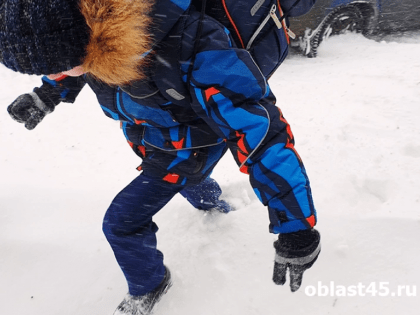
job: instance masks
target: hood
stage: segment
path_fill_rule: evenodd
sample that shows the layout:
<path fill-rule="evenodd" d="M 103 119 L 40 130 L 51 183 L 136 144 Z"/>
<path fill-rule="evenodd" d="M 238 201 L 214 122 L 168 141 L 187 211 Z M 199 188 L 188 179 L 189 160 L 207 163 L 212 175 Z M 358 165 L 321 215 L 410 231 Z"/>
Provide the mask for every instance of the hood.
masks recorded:
<path fill-rule="evenodd" d="M 91 31 L 89 44 L 86 49 L 86 56 L 83 63 L 84 70 L 103 82 L 112 85 L 126 85 L 131 82 L 141 80 L 145 78 L 144 70 L 151 59 L 146 57 L 153 49 L 169 32 L 190 5 L 191 0 L 81 0 L 81 10 Z"/>
<path fill-rule="evenodd" d="M 80 0 L 80 8 L 82 13 L 90 30 L 90 35 L 89 42 L 86 48 L 86 54 L 82 65 L 84 70 L 102 82 L 112 85 L 121 85 L 136 80 L 142 79 L 144 75 L 141 70 L 146 66 L 147 58 L 142 57 L 149 52 L 153 44 L 150 28 L 152 19 L 150 14 L 152 10 L 153 4 L 153 0 Z"/>

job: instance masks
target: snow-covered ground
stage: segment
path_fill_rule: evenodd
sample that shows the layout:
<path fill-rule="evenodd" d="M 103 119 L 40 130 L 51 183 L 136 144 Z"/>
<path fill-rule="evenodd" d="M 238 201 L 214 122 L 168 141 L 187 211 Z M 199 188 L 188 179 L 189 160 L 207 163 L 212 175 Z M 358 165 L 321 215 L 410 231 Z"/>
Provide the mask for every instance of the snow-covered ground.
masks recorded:
<path fill-rule="evenodd" d="M 275 286 L 271 280 L 274 251 L 272 243 L 276 236 L 268 233 L 268 216 L 248 185 L 247 176 L 239 172 L 229 152 L 213 173 L 225 192 L 225 196 L 238 210 L 227 215 L 202 213 L 193 208 L 179 195 L 154 218 L 160 227 L 158 235 L 159 246 L 173 274 L 174 285 L 156 309 L 155 315 L 346 314 L 417 314 L 420 303 L 420 99 L 420 33 L 402 39 L 388 38 L 386 42 L 376 42 L 351 33 L 322 43 L 316 60 L 292 55 L 271 80 L 271 86 L 278 97 L 278 103 L 292 127 L 297 142 L 296 147 L 306 164 L 319 217 L 318 229 L 322 232 L 322 252 L 316 264 L 305 274 L 302 289 L 293 294 L 285 287 Z M 117 123 L 104 116 L 92 92 L 86 87 L 75 104 L 62 104 L 32 132 L 9 118 L 6 108 L 17 96 L 39 85 L 39 78 L 16 74 L 0 66 L 0 153 L 0 314 L 11 315 L 81 314 L 98 315 L 111 314 L 126 292 L 125 282 L 101 230 L 102 216 L 115 194 L 137 175 L 138 160 L 125 142 Z M 346 296 L 333 296 L 324 290 L 332 285 L 348 291 Z M 399 296 L 397 286 L 409 288 Z"/>

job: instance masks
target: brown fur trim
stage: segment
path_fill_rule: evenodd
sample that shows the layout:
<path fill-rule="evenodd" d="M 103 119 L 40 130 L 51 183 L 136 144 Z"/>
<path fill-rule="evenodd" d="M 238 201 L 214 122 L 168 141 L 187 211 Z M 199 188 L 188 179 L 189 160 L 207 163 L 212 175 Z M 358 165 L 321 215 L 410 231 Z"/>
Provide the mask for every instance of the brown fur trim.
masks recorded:
<path fill-rule="evenodd" d="M 145 60 L 141 55 L 150 50 L 152 41 L 148 28 L 151 22 L 150 13 L 152 5 L 151 0 L 81 0 L 80 4 L 82 12 L 91 31 L 90 37 L 90 41 L 86 49 L 86 56 L 83 61 L 83 69 L 98 79 L 110 85 L 122 85 L 127 84 L 132 81 L 140 79 L 144 77 L 141 71 L 142 66 L 144 66 Z"/>

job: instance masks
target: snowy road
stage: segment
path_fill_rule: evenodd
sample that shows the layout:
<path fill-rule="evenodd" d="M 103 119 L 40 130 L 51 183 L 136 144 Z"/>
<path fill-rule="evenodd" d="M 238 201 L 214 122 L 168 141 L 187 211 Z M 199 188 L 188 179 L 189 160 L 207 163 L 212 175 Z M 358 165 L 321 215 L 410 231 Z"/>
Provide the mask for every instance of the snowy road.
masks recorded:
<path fill-rule="evenodd" d="M 271 281 L 274 251 L 272 245 L 275 236 L 269 234 L 267 214 L 248 185 L 246 175 L 240 174 L 229 152 L 214 173 L 224 189 L 226 198 L 239 210 L 227 215 L 205 215 L 193 208 L 179 195 L 157 215 L 159 245 L 174 276 L 174 285 L 156 310 L 155 315 L 219 315 L 374 314 L 417 314 L 420 303 L 420 162 L 420 34 L 386 42 L 376 42 L 351 33 L 323 43 L 315 60 L 292 55 L 270 81 L 281 108 L 295 135 L 297 149 L 304 161 L 311 181 L 322 237 L 322 251 L 317 263 L 305 274 L 302 288 L 294 295 L 285 287 L 277 287 Z M 0 315 L 70 315 L 81 314 L 98 315 L 111 314 L 126 292 L 124 280 L 101 231 L 102 216 L 115 194 L 137 175 L 138 160 L 126 143 L 116 123 L 104 116 L 91 91 L 86 88 L 75 104 L 62 104 L 31 133 L 9 118 L 6 108 L 17 96 L 39 85 L 39 78 L 19 75 L 0 67 L 0 102 L 3 106 L 0 114 Z"/>

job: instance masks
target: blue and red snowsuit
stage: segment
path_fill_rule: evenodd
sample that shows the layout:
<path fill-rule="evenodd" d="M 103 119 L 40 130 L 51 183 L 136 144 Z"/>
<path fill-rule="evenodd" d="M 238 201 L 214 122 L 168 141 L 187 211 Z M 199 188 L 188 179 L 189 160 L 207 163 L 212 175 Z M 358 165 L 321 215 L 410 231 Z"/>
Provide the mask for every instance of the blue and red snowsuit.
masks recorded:
<path fill-rule="evenodd" d="M 313 204 L 309 182 L 302 162 L 294 147 L 294 138 L 289 125 L 275 103 L 276 99 L 271 91 L 266 78 L 256 64 L 248 51 L 236 47 L 228 30 L 219 23 L 206 16 L 202 22 L 202 31 L 198 45 L 195 44 L 200 14 L 192 8 L 181 20 L 179 16 L 189 7 L 189 0 L 158 0 L 154 10 L 155 19 L 154 36 L 157 44 L 148 57 L 151 61 L 146 71 L 147 79 L 127 86 L 112 87 L 87 79 L 106 115 L 122 122 L 122 128 L 131 147 L 142 159 L 142 174 L 117 195 L 108 210 L 104 220 L 104 232 L 127 279 L 130 293 L 134 295 L 142 295 L 150 291 L 160 283 L 164 275 L 163 254 L 156 249 L 156 235 L 157 227 L 152 218 L 177 192 L 185 191 L 206 179 L 228 148 L 233 155 L 242 172 L 249 174 L 251 184 L 260 201 L 268 208 L 271 233 L 286 233 L 312 228 L 316 223 L 316 214 Z M 283 7 L 289 6 L 295 1 L 283 0 Z M 189 69 L 194 52 L 196 52 L 194 65 Z M 287 43 L 283 52 L 282 59 L 287 55 Z M 181 26 L 182 36 L 175 36 Z"/>

